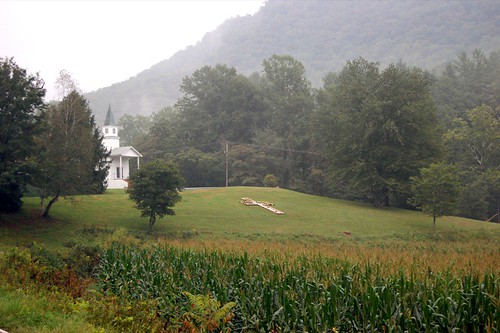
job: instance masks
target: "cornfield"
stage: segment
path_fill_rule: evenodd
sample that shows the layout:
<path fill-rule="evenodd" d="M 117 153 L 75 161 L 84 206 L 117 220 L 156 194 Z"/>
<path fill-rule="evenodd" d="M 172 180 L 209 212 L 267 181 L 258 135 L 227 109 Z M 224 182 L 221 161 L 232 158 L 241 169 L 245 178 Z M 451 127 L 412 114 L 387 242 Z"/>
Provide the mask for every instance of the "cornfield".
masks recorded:
<path fill-rule="evenodd" d="M 369 263 L 361 264 L 320 255 L 310 256 L 289 256 L 272 254 L 250 255 L 246 252 L 239 253 L 210 250 L 193 250 L 160 245 L 149 249 L 132 246 L 117 245 L 110 248 L 103 254 L 96 272 L 100 292 L 134 301 L 155 300 L 158 314 L 169 324 L 175 325 L 177 316 L 189 305 L 183 293 L 209 295 L 222 304 L 234 301 L 233 316 L 229 326 L 233 332 L 461 332 L 497 332 L 500 325 L 498 278 L 495 271 L 488 271 L 483 274 L 465 273 L 458 275 L 451 272 L 434 272 L 429 268 L 422 272 L 403 270 L 390 274 L 384 273 L 379 263 Z"/>

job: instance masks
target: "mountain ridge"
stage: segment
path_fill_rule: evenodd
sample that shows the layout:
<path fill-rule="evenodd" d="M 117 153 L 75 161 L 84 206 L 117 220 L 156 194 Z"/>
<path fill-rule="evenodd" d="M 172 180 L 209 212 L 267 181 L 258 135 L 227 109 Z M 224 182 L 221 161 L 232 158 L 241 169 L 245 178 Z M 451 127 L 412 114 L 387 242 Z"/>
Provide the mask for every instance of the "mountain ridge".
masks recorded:
<path fill-rule="evenodd" d="M 261 71 L 261 62 L 275 54 L 289 54 L 304 64 L 308 79 L 316 86 L 321 85 L 321 78 L 329 72 L 340 70 L 348 60 L 363 57 L 371 61 L 378 61 L 383 65 L 402 60 L 406 63 L 430 70 L 455 58 L 458 53 L 479 48 L 488 53 L 500 48 L 500 7 L 493 1 L 454 1 L 450 2 L 430 1 L 293 1 L 269 0 L 255 14 L 228 19 L 215 30 L 206 34 L 198 43 L 177 52 L 169 58 L 156 64 L 125 81 L 85 94 L 96 117 L 97 124 L 101 123 L 110 103 L 117 120 L 125 113 L 148 115 L 176 102 L 181 95 L 179 88 L 183 78 L 191 75 L 193 71 L 206 65 L 226 64 L 237 69 L 239 73 L 246 75 Z"/>

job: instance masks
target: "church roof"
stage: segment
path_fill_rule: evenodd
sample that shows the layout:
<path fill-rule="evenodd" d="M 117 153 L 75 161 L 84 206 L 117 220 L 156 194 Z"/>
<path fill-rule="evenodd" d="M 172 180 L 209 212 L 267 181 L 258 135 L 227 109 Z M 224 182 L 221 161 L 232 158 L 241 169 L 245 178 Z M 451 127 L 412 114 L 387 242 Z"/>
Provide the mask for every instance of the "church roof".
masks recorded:
<path fill-rule="evenodd" d="M 137 157 L 142 157 L 142 156 L 136 149 L 131 146 L 127 146 L 125 147 L 118 147 L 112 150 L 110 155 L 111 157 L 118 156 Z"/>
<path fill-rule="evenodd" d="M 104 123 L 104 126 L 116 126 L 116 123 L 113 114 L 112 115 L 110 104 L 108 108 L 108 109 Z"/>

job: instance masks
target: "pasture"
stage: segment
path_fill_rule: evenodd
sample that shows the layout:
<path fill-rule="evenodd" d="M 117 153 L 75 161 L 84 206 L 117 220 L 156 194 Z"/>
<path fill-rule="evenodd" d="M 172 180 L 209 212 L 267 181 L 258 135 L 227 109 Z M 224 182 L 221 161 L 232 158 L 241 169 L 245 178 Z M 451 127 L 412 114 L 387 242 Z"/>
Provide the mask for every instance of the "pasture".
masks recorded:
<path fill-rule="evenodd" d="M 432 237 L 432 219 L 419 212 L 399 209 L 379 209 L 367 204 L 326 198 L 276 188 L 231 187 L 224 188 L 187 190 L 182 193 L 183 199 L 175 208 L 176 216 L 159 219 L 154 228 L 154 236 L 161 238 L 178 239 L 195 238 L 201 240 L 251 240 L 275 242 L 292 240 L 301 243 L 320 241 L 337 241 L 346 240 L 358 242 L 393 240 L 426 240 Z M 62 199 L 54 205 L 51 220 L 40 219 L 39 198 L 26 198 L 22 213 L 14 215 L 1 215 L 0 238 L 3 247 L 35 241 L 48 246 L 60 246 L 83 228 L 124 228 L 133 235 L 144 235 L 147 231 L 147 219 L 141 217 L 124 191 L 112 190 L 103 195 L 79 196 L 70 200 Z M 479 239 L 499 239 L 500 227 L 495 224 L 455 217 L 443 217 L 437 221 L 436 239 L 455 241 L 463 241 Z M 242 197 L 275 203 L 275 207 L 286 212 L 282 217 L 258 207 L 248 207 L 238 203 Z"/>

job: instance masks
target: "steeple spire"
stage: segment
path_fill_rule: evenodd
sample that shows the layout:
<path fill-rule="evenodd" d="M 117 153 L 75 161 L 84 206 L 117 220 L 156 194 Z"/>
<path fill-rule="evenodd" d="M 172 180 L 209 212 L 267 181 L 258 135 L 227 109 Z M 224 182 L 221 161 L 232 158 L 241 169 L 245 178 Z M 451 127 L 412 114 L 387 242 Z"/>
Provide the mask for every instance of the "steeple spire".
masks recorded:
<path fill-rule="evenodd" d="M 103 138 L 103 144 L 108 150 L 112 150 L 119 147 L 120 145 L 118 133 L 118 127 L 115 121 L 113 114 L 112 114 L 110 105 L 109 105 L 107 113 L 102 130 Z"/>
<path fill-rule="evenodd" d="M 113 114 L 112 114 L 110 105 L 109 103 L 107 114 L 104 122 L 104 126 L 116 126 L 116 123 Z"/>

